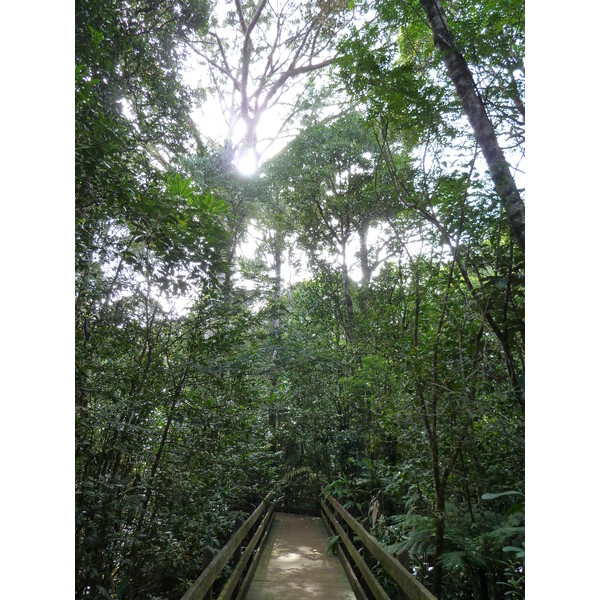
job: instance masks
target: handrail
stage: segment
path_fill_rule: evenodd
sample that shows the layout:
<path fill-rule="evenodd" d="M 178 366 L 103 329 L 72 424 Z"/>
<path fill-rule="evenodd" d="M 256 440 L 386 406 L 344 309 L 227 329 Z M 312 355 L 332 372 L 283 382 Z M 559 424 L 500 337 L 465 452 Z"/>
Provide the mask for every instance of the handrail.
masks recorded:
<path fill-rule="evenodd" d="M 218 554 L 214 557 L 199 577 L 183 596 L 180 600 L 201 600 L 211 596 L 214 583 L 235 553 L 242 555 L 235 558 L 237 563 L 232 573 L 218 597 L 218 600 L 227 600 L 233 596 L 238 588 L 244 569 L 252 557 L 255 547 L 268 531 L 272 520 L 274 505 L 270 503 L 271 495 L 270 493 L 259 505 L 251 515 L 240 527 Z M 240 552 L 241 546 L 252 528 L 267 509 L 252 538 L 248 543 L 243 553 Z M 251 564 L 249 572 L 242 583 L 242 587 L 252 577 L 256 561 Z M 262 547 L 257 551 L 257 555 L 262 551 Z"/>
<path fill-rule="evenodd" d="M 334 514 L 335 511 L 360 539 L 364 547 L 374 559 L 378 561 L 384 569 L 396 583 L 401 593 L 409 600 L 436 600 L 435 596 L 416 579 L 397 559 L 390 555 L 378 541 L 366 531 L 364 527 L 345 510 L 342 505 L 322 488 L 321 491 L 323 496 L 321 500 L 322 518 L 331 533 L 330 524 L 334 527 L 341 539 L 345 548 L 353 559 L 354 563 L 359 570 L 374 597 L 378 600 L 390 600 L 388 596 L 374 576 L 369 567 Z M 349 565 L 343 564 L 349 561 L 341 550 L 342 562 L 353 586 L 360 586 Z M 361 599 L 367 597 L 363 589 L 354 590 Z"/>

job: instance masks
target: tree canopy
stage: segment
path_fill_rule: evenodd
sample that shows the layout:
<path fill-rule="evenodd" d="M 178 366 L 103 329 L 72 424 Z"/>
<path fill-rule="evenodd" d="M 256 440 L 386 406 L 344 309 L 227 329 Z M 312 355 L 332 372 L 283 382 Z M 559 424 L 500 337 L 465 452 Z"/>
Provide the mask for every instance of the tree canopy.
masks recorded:
<path fill-rule="evenodd" d="M 199 575 L 204 547 L 222 548 L 243 516 L 269 491 L 281 492 L 290 483 L 327 485 L 392 553 L 408 551 L 411 571 L 440 599 L 524 598 L 524 411 L 525 407 L 524 246 L 524 5 L 518 0 L 304 2 L 300 1 L 214 2 L 80 0 L 76 3 L 75 158 L 76 598 L 178 599 Z M 248 177 L 235 168 L 242 147 L 256 151 L 261 129 L 277 102 L 286 110 L 275 130 L 296 127 L 287 146 Z M 195 106 L 215 94 L 227 123 L 223 140 L 209 140 L 193 117 Z M 197 64 L 206 88 L 191 87 L 185 71 Z"/>

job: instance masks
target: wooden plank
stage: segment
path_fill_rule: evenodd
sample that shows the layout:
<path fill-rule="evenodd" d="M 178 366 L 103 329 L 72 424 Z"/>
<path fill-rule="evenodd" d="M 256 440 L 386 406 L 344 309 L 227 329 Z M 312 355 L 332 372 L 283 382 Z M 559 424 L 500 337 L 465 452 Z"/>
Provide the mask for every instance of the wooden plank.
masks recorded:
<path fill-rule="evenodd" d="M 261 524 L 255 533 L 238 562 L 234 570 L 228 579 L 223 589 L 218 597 L 218 600 L 230 600 L 234 593 L 245 567 L 252 556 L 255 546 L 261 538 L 268 522 L 270 522 L 270 518 L 274 510 L 274 505 L 271 505 L 268 510 L 266 515 Z"/>
<path fill-rule="evenodd" d="M 245 597 L 249 588 L 265 547 L 273 519 L 274 515 L 274 511 L 270 511 L 270 516 L 269 513 L 265 519 L 267 524 L 265 532 L 259 544 L 256 554 L 244 579 L 238 595 L 239 600 L 243 600 Z"/>
<path fill-rule="evenodd" d="M 243 526 L 237 531 L 213 560 L 206 569 L 182 597 L 181 600 L 202 600 L 211 589 L 215 581 L 225 566 L 244 539 L 251 528 L 263 512 L 267 504 L 267 499 L 265 499 L 259 505 L 249 518 L 245 522 Z"/>
<path fill-rule="evenodd" d="M 325 498 L 342 517 L 359 537 L 368 551 L 379 561 L 382 566 L 403 591 L 407 594 L 410 600 L 437 600 L 435 596 L 424 586 L 396 559 L 389 554 L 377 540 L 372 536 L 332 497 L 323 491 Z"/>
<path fill-rule="evenodd" d="M 346 548 L 352 557 L 355 563 L 361 572 L 371 591 L 377 600 L 390 600 L 388 596 L 371 571 L 339 523 L 335 518 L 323 500 L 322 499 L 321 505 L 325 513 L 333 525 L 340 536 Z"/>
<path fill-rule="evenodd" d="M 319 517 L 300 516 L 276 511 L 263 554 L 246 596 L 244 600 L 356 600 L 356 596 L 337 556 L 332 555 L 327 552 L 328 533 Z"/>
<path fill-rule="evenodd" d="M 351 586 L 358 600 L 368 600 L 368 598 L 353 570 L 347 557 L 343 550 L 342 545 L 338 545 L 336 552 L 347 576 Z M 329 535 L 333 537 L 334 532 L 329 523 L 325 513 L 321 510 L 321 519 Z"/>

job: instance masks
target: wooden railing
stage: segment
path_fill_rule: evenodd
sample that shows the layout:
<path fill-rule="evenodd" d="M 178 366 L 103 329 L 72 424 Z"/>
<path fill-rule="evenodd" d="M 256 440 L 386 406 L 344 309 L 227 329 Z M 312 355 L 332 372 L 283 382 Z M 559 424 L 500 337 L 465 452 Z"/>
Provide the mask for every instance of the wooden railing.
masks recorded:
<path fill-rule="evenodd" d="M 368 600 L 372 598 L 379 600 L 389 600 L 390 598 L 372 572 L 371 566 L 377 561 L 397 586 L 397 600 L 436 600 L 435 596 L 428 591 L 401 562 L 389 554 L 379 542 L 367 532 L 365 528 L 349 514 L 339 502 L 322 489 L 321 506 L 321 517 L 330 535 L 339 535 L 341 542 L 337 548 L 337 552 L 356 595 L 359 600 Z M 363 548 L 358 549 L 352 539 L 357 535 Z"/>
<path fill-rule="evenodd" d="M 274 506 L 270 501 L 271 497 L 267 496 L 250 516 L 240 527 L 218 554 L 213 557 L 209 555 L 204 569 L 200 576 L 183 596 L 181 600 L 208 600 L 214 598 L 213 589 L 217 579 L 227 564 L 231 561 L 233 570 L 226 583 L 218 596 L 218 600 L 227 600 L 231 598 L 243 598 L 249 586 L 264 548 L 266 537 L 272 521 Z"/>

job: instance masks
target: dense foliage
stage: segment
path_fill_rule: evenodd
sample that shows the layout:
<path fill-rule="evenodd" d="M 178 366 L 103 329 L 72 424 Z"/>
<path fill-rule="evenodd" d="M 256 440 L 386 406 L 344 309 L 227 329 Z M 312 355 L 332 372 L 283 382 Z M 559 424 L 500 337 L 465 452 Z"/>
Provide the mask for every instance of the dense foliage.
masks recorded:
<path fill-rule="evenodd" d="M 191 47 L 206 53 L 211 41 L 210 7 L 206 2 L 77 0 L 76 7 L 76 301 L 75 305 L 76 387 L 76 598 L 178 599 L 200 572 L 204 547 L 221 548 L 242 516 L 267 492 L 293 481 L 327 484 L 393 553 L 408 551 L 412 570 L 440 598 L 524 598 L 524 263 L 523 247 L 488 156 L 483 151 L 427 22 L 427 2 L 336 3 L 335 27 L 298 1 L 294 19 L 307 18 L 306 30 L 338 54 L 323 61 L 329 68 L 328 90 L 340 101 L 337 114 L 320 114 L 318 103 L 306 105 L 302 131 L 252 179 L 237 174 L 232 144 L 210 145 L 189 118 L 196 94 L 183 84 L 182 72 Z M 470 71 L 515 183 L 523 151 L 523 2 L 458 0 L 444 3 L 457 51 Z M 266 40 L 270 17 L 241 2 L 239 15 L 256 16 Z M 241 256 L 241 244 L 254 239 L 252 256 Z M 343 26 L 354 10 L 354 30 Z"/>

